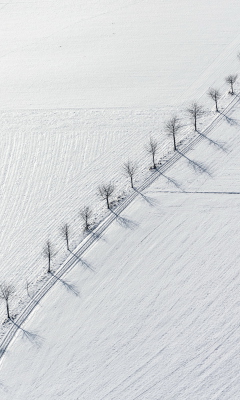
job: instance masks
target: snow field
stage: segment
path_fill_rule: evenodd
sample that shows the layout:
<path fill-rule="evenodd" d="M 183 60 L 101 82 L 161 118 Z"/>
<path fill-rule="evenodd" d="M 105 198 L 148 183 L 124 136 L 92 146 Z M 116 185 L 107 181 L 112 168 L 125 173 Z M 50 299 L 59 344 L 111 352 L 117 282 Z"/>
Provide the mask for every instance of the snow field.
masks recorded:
<path fill-rule="evenodd" d="M 82 0 L 35 1 L 22 2 L 17 0 L 4 3 L 0 10 L 0 20 L 2 39 L 0 50 L 0 82 L 1 88 L 0 107 L 4 109 L 20 109 L 97 108 L 123 107 L 132 108 L 153 108 L 168 105 L 178 105 L 184 95 L 187 101 L 198 92 L 205 93 L 205 85 L 211 85 L 221 79 L 227 63 L 232 68 L 234 64 L 234 44 L 239 47 L 239 0 L 232 0 L 192 2 L 191 0 L 175 1 L 142 0 L 100 1 L 93 0 L 86 2 Z"/>
<path fill-rule="evenodd" d="M 46 262 L 41 255 L 47 239 L 52 241 L 56 255 L 52 266 L 56 270 L 67 254 L 59 232 L 63 223 L 69 223 L 71 247 L 75 247 L 82 238 L 82 232 L 79 211 L 83 205 L 93 204 L 97 223 L 105 214 L 105 207 L 96 194 L 98 184 L 113 180 L 117 188 L 116 197 L 120 198 L 129 191 L 128 181 L 120 172 L 122 164 L 128 159 L 137 160 L 140 166 L 137 184 L 145 178 L 150 162 L 144 148 L 151 135 L 158 139 L 161 147 L 160 157 L 169 151 L 171 144 L 163 129 L 163 124 L 176 109 L 183 118 L 183 111 L 192 99 L 202 99 L 209 86 L 217 85 L 225 93 L 224 77 L 230 73 L 235 73 L 239 66 L 236 56 L 239 48 L 237 14 L 232 11 L 239 8 L 236 2 L 223 2 L 216 7 L 216 2 L 211 2 L 211 11 L 215 10 L 215 25 L 205 3 L 194 5 L 188 1 L 182 3 L 136 2 L 81 2 L 9 2 L 4 4 L 0 11 L 4 35 L 1 68 L 5 68 L 1 75 L 4 101 L 3 107 L 16 110 L 1 110 L 1 127 L 2 135 L 0 179 L 1 185 L 1 242 L 2 280 L 13 284 L 16 288 L 16 295 L 13 303 L 14 313 L 19 312 L 18 304 L 26 294 L 25 288 L 27 280 L 35 293 L 35 281 L 45 279 Z M 81 64 L 86 71 L 77 68 L 78 77 L 83 77 L 87 87 L 78 87 L 79 81 L 76 76 L 76 45 L 81 47 Z M 106 32 L 114 22 L 118 35 L 110 40 Z M 59 59 L 55 54 L 62 51 L 60 40 L 65 43 L 64 57 Z M 52 107 L 47 110 L 18 110 L 25 107 L 30 108 Z M 205 97 L 203 103 L 208 108 L 214 108 L 213 103 Z M 80 94 L 88 97 L 82 102 L 74 97 Z M 206 49 L 207 37 L 216 38 Z M 0 314 L 4 320 L 4 305 L 0 304 Z M 116 88 L 116 79 L 120 79 L 122 87 Z M 74 90 L 69 83 L 68 77 L 74 80 Z M 135 78 L 138 85 L 133 88 L 130 84 L 134 83 Z M 153 101 L 148 98 L 150 93 L 155 96 Z M 189 26 L 191 26 L 191 39 L 189 42 Z M 201 127 L 209 122 L 203 119 Z M 183 136 L 189 128 L 186 127 L 182 131 Z M 57 111 L 56 107 L 69 107 Z M 51 79 L 51 88 L 47 83 Z M 185 89 L 191 83 L 189 91 Z M 178 63 L 173 62 L 177 57 Z"/>
<path fill-rule="evenodd" d="M 239 363 L 239 290 L 240 276 L 238 270 L 238 234 L 240 225 L 236 217 L 239 210 L 239 184 L 240 180 L 239 157 L 240 140 L 238 135 L 240 110 L 238 106 L 205 138 L 185 154 L 126 209 L 120 216 L 130 224 L 124 226 L 116 219 L 93 247 L 86 252 L 85 257 L 92 270 L 78 265 L 58 283 L 51 290 L 18 332 L 14 341 L 5 354 L 1 377 L 2 397 L 7 400 L 17 393 L 19 398 L 50 399 L 64 398 L 79 399 L 166 399 L 230 399 L 237 398 L 239 387 L 238 379 Z M 18 370 L 17 375 L 10 374 L 10 370 Z M 199 169 L 197 165 L 205 166 Z"/>
<path fill-rule="evenodd" d="M 167 2 L 126 0 L 115 2 L 107 0 L 82 2 L 67 1 L 35 2 L 8 1 L 0 6 L 0 18 L 2 35 L 0 72 L 1 90 L 0 100 L 1 134 L 0 180 L 1 184 L 1 280 L 14 285 L 17 291 L 11 302 L 12 313 L 18 315 L 29 300 L 26 291 L 26 279 L 29 283 L 31 296 L 49 279 L 46 273 L 47 262 L 41 254 L 48 238 L 53 243 L 55 254 L 52 266 L 55 272 L 68 256 L 60 230 L 63 223 L 70 224 L 70 242 L 73 249 L 83 238 L 79 212 L 83 205 L 93 205 L 96 224 L 106 216 L 106 208 L 96 194 L 98 185 L 112 180 L 117 188 L 114 199 L 120 199 L 130 193 L 129 182 L 121 173 L 122 163 L 130 159 L 139 163 L 137 184 L 141 184 L 151 173 L 148 169 L 151 162 L 144 148 L 151 135 L 158 140 L 161 148 L 157 159 L 169 158 L 172 144 L 163 129 L 164 123 L 176 110 L 184 124 L 179 140 L 184 148 L 193 134 L 184 110 L 194 100 L 199 100 L 209 111 L 199 125 L 201 130 L 215 118 L 214 105 L 205 95 L 209 87 L 218 87 L 223 95 L 220 103 L 222 112 L 232 98 L 228 95 L 224 77 L 239 71 L 239 62 L 236 56 L 239 51 L 239 2 L 234 0 L 194 3 L 188 0 Z M 232 117 L 221 115 L 226 132 L 211 131 L 211 139 L 203 139 L 207 148 L 212 150 L 210 166 L 203 146 L 195 164 L 183 156 L 181 163 L 185 162 L 182 181 L 178 182 L 179 164 L 173 175 L 161 178 L 162 190 L 172 192 L 186 186 L 191 191 L 201 187 L 209 192 L 208 203 L 203 204 L 201 194 L 195 203 L 196 209 L 207 209 L 200 214 L 208 214 L 208 204 L 215 203 L 217 194 L 211 195 L 213 182 L 223 160 L 228 161 L 218 183 L 218 191 L 237 191 L 238 180 L 232 183 L 239 165 L 229 163 L 229 155 L 237 157 L 234 147 L 238 125 L 238 113 Z M 136 353 L 126 366 L 126 370 L 131 370 L 139 388 L 124 373 L 124 354 L 117 347 L 116 354 L 123 361 L 120 365 L 102 372 L 102 381 L 96 379 L 100 369 L 95 368 L 93 354 L 88 359 L 89 378 L 81 371 L 84 383 L 80 390 L 73 378 L 79 379 L 78 371 L 59 385 L 58 378 L 70 363 L 79 365 L 79 360 L 70 361 L 64 352 L 60 357 L 67 358 L 61 370 L 54 346 L 49 361 L 59 370 L 51 390 L 55 393 L 45 392 L 44 399 L 69 395 L 74 398 L 98 398 L 98 390 L 107 398 L 134 398 L 132 389 L 145 399 L 159 396 L 158 379 L 154 390 L 146 383 L 156 379 L 140 368 L 142 379 L 137 377 L 134 361 Z M 173 371 L 173 357 L 178 358 L 177 352 L 171 352 L 171 346 L 178 348 L 179 343 L 166 346 L 172 357 L 168 363 L 154 354 L 155 343 L 159 341 L 158 328 L 148 340 L 148 330 L 141 340 L 149 345 L 145 352 L 153 356 L 157 365 L 169 366 L 169 376 L 162 379 L 163 398 L 167 398 L 170 387 L 174 398 L 212 398 L 236 398 L 237 383 L 228 388 L 237 375 L 235 360 L 230 360 L 231 349 L 224 344 L 222 356 L 228 360 L 224 378 L 222 364 L 211 358 L 219 376 L 219 386 L 214 385 L 213 377 L 207 368 L 206 378 L 201 381 L 191 374 L 196 383 L 194 389 L 189 378 L 182 381 L 183 388 Z M 99 276 L 98 267 L 106 264 L 88 258 L 100 247 L 98 242 L 87 254 L 86 260 L 95 272 L 77 265 L 48 295 L 56 309 L 60 332 L 62 322 L 76 331 L 76 343 L 80 338 L 91 354 L 97 336 L 106 346 L 94 350 L 100 366 L 103 362 L 103 354 L 108 354 L 106 364 L 112 359 L 116 347 L 107 348 L 106 328 L 111 326 L 111 317 L 107 315 L 101 326 L 96 326 L 90 344 L 85 343 L 78 330 L 80 317 L 73 326 L 59 314 L 66 301 L 54 303 L 52 295 L 59 299 L 60 287 L 71 294 L 77 289 L 82 299 L 82 285 L 100 285 L 105 289 L 106 275 Z M 2 396 L 22 397 L 32 390 L 34 399 L 43 396 L 43 384 L 49 379 L 46 373 L 39 383 L 36 370 L 43 366 L 50 347 L 46 325 L 49 321 L 40 316 L 39 306 L 26 324 L 34 322 L 29 332 L 19 331 L 20 335 L 42 345 L 41 350 L 35 349 L 39 362 L 33 375 L 27 376 L 24 362 L 18 378 L 22 383 L 8 381 L 4 358 Z M 208 238 L 213 240 L 217 234 L 223 248 L 218 250 L 225 261 L 224 245 L 232 231 L 237 236 L 238 226 L 227 227 L 234 218 L 232 213 L 227 215 L 211 231 Z M 232 248 L 227 249 L 226 256 L 231 253 L 231 271 L 227 274 L 225 284 L 237 299 L 233 279 L 237 257 L 233 250 L 237 248 L 235 241 Z M 74 315 L 95 318 L 98 306 L 92 302 L 92 314 L 88 314 L 88 304 L 79 305 L 79 297 L 75 295 Z M 237 301 L 227 292 L 234 315 L 230 313 L 226 338 L 230 334 L 237 311 Z M 130 208 L 123 217 L 130 221 L 124 225 L 135 227 L 136 236 L 141 226 L 138 216 L 131 222 Z M 18 354 L 22 356 L 22 342 L 17 341 L 9 349 L 6 359 L 13 367 L 13 353 L 17 355 L 16 343 L 21 343 Z M 147 191 L 135 204 L 158 204 L 158 193 L 149 200 Z M 137 290 L 135 309 L 140 316 L 138 321 L 133 320 L 134 332 L 140 329 L 142 315 L 137 303 L 141 296 Z M 198 339 L 194 336 L 193 342 L 204 347 L 203 356 L 211 349 L 204 344 L 205 337 L 202 330 Z M 176 231 L 198 252 L 185 232 L 176 230 L 173 220 L 169 234 Z M 59 355 L 73 333 L 70 328 L 59 344 Z M 119 313 L 122 320 L 132 321 L 133 310 L 127 304 L 126 315 Z M 206 319 L 208 323 L 223 305 L 222 298 Z M 187 358 L 181 352 L 178 371 L 181 375 Z M 127 343 L 121 344 L 121 320 L 115 334 L 120 340 L 120 345 L 128 352 Z M 110 251 L 117 255 L 112 264 L 117 265 L 124 257 L 112 247 Z M 231 199 L 238 194 L 226 195 L 231 201 L 232 212 L 237 212 L 239 206 Z M 162 232 L 158 226 L 149 238 L 155 242 Z M 188 226 L 180 220 L 180 226 L 190 232 L 196 228 L 195 224 Z M 186 345 L 187 335 L 194 333 L 184 326 L 186 337 L 177 332 Z M 217 329 L 221 340 L 224 332 L 214 320 L 213 330 Z M 133 298 L 134 286 L 126 288 L 126 297 Z M 105 310 L 107 301 L 113 301 L 113 292 L 100 304 Z M 4 322 L 6 308 L 0 303 L 0 318 Z M 219 271 L 213 266 L 216 276 L 223 278 L 219 257 Z M 196 314 L 188 314 L 197 319 L 203 308 L 196 307 Z M 119 296 L 116 301 L 122 301 L 121 287 L 115 287 Z M 45 339 L 45 345 L 38 336 L 31 335 L 32 329 Z M 229 343 L 237 348 L 239 342 L 232 337 Z M 172 199 L 173 193 L 165 193 L 161 199 Z M 60 338 L 55 329 L 52 333 L 52 341 Z M 155 310 L 149 321 L 159 321 Z M 95 386 L 88 388 L 90 378 L 95 378 Z M 165 253 L 162 260 L 172 260 L 172 255 Z M 69 394 L 68 380 L 72 382 L 73 394 Z M 139 302 L 147 310 L 151 309 L 149 303 Z M 165 320 L 171 314 L 166 303 Z M 170 200 L 170 211 L 175 208 L 175 200 Z M 22 387 L 26 378 L 32 388 Z M 119 388 L 112 377 L 115 373 L 119 380 Z M 126 236 L 120 240 L 126 245 L 130 239 Z M 169 264 L 174 280 L 177 273 Z M 185 175 L 187 166 L 194 175 Z M 4 323 L 1 337 L 9 326 Z M 180 196 L 178 209 L 185 200 Z M 196 295 L 202 300 L 201 287 Z M 197 281 L 189 277 L 189 286 Z M 140 261 L 133 260 L 133 270 Z M 183 254 L 181 264 L 186 272 Z M 134 238 L 133 246 L 141 247 Z M 96 302 L 101 296 L 96 289 Z M 212 225 L 212 218 L 206 216 L 207 221 Z M 190 204 L 184 212 L 190 214 Z M 221 207 L 229 211 L 225 202 Z M 158 296 L 155 287 L 152 296 Z M 200 356 L 198 362 L 206 365 Z M 210 247 L 206 255 L 213 254 Z M 125 270 L 121 270 L 123 283 Z M 230 130 L 233 136 L 225 137 Z M 151 216 L 149 223 L 156 224 Z M 208 226 L 204 221 L 204 233 Z M 192 261 L 197 256 L 192 252 Z M 12 370 L 20 371 L 17 365 Z"/>
<path fill-rule="evenodd" d="M 7 257 L 5 261 L 8 266 L 3 280 L 12 283 L 16 289 L 16 293 L 11 302 L 13 315 L 17 315 L 30 300 L 26 290 L 26 281 L 30 285 L 31 296 L 39 289 L 48 278 L 47 273 L 47 261 L 43 256 L 43 250 L 49 238 L 54 247 L 54 257 L 52 263 L 52 268 L 55 272 L 68 255 L 65 244 L 60 232 L 63 224 L 68 223 L 70 227 L 70 248 L 73 250 L 83 238 L 82 223 L 79 216 L 80 209 L 85 205 L 93 206 L 96 224 L 106 215 L 106 206 L 97 195 L 98 184 L 112 180 L 116 186 L 116 193 L 112 199 L 124 197 L 131 192 L 129 181 L 121 171 L 123 164 L 128 158 L 138 162 L 139 168 L 136 184 L 138 187 L 150 173 L 147 168 L 151 165 L 151 157 L 146 153 L 145 146 L 149 140 L 148 126 L 151 120 L 157 121 L 159 113 L 157 109 L 145 112 L 141 110 L 107 110 L 78 111 L 52 112 L 54 121 L 58 120 L 58 127 L 52 125 L 49 117 L 45 126 L 43 118 L 39 127 L 35 125 L 39 120 L 39 112 L 25 112 L 26 129 L 22 121 L 22 132 L 11 136 L 5 136 L 8 141 L 5 147 L 10 149 L 6 155 L 8 159 L 18 161 L 13 163 L 14 168 L 9 178 L 9 167 L 2 153 L 3 167 L 2 182 L 4 203 L 2 222 L 8 216 L 6 225 L 2 227 L 2 241 Z M 152 133 L 161 145 L 158 137 L 162 136 L 165 147 L 160 148 L 159 156 L 165 154 L 169 159 L 172 149 L 172 140 L 163 131 L 158 134 L 157 129 Z M 18 239 L 19 248 L 14 249 L 13 240 L 8 242 L 8 236 L 4 235 L 9 225 L 15 228 L 13 233 Z M 187 124 L 178 136 L 179 143 L 181 137 L 193 137 L 192 127 Z M 210 113 L 199 122 L 199 127 L 209 123 L 217 115 Z M 221 101 L 222 107 L 235 99 L 227 94 Z M 80 136 L 81 147 L 86 155 L 83 159 L 79 160 L 78 142 Z M 112 130 L 106 131 L 106 125 L 105 119 L 110 120 L 110 115 L 113 121 Z M 137 124 L 141 128 L 136 132 L 142 139 L 137 143 L 134 128 Z M 86 170 L 84 190 L 80 178 L 84 170 Z M 54 164 L 52 156 L 54 152 L 58 154 L 58 163 Z M 65 129 L 69 129 L 67 121 L 71 122 L 72 132 L 71 136 Z M 2 302 L 1 309 L 3 320 L 5 317 L 5 306 Z M 120 129 L 123 118 L 125 122 L 125 132 Z M 46 228 L 40 229 L 42 220 L 46 221 Z M 7 129 L 9 125 L 9 118 L 4 120 Z M 95 148 L 90 141 L 94 135 Z M 67 191 L 64 187 L 64 180 L 68 184 Z M 97 156 L 99 147 L 103 152 Z M 68 146 L 61 147 L 66 140 Z M 36 130 L 36 134 L 32 137 L 31 132 Z M 105 175 L 109 179 L 103 179 L 103 170 Z M 85 123 L 93 119 L 95 123 Z M 43 238 L 44 229 L 48 232 Z M 99 128 L 96 135 L 96 124 Z M 75 155 L 69 159 L 69 154 Z M 26 226 L 32 226 L 28 231 Z M 18 267 L 16 272 L 16 258 Z M 182 147 L 186 146 L 183 140 Z M 4 163 L 7 168 L 4 172 Z M 11 186 L 14 179 L 15 185 Z M 9 199 L 13 201 L 14 207 Z"/>

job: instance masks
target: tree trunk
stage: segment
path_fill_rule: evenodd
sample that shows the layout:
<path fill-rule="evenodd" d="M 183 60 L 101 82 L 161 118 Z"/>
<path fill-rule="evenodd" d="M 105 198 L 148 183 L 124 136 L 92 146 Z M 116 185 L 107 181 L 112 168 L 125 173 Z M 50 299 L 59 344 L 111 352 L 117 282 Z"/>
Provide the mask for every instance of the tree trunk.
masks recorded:
<path fill-rule="evenodd" d="M 131 186 L 133 189 L 133 176 L 131 175 L 130 179 L 131 177 Z"/>
<path fill-rule="evenodd" d="M 48 259 L 48 271 L 46 272 L 50 273 L 51 272 L 50 265 L 51 255 L 49 252 Z"/>
<path fill-rule="evenodd" d="M 173 136 L 174 146 L 174 151 L 176 151 L 176 143 L 175 136 L 175 132 L 173 132 Z"/>
<path fill-rule="evenodd" d="M 9 306 L 8 301 L 6 298 L 6 303 L 7 315 L 8 319 L 10 319 Z"/>
<path fill-rule="evenodd" d="M 66 237 L 67 249 L 69 252 L 69 241 L 68 234 L 66 234 Z"/>

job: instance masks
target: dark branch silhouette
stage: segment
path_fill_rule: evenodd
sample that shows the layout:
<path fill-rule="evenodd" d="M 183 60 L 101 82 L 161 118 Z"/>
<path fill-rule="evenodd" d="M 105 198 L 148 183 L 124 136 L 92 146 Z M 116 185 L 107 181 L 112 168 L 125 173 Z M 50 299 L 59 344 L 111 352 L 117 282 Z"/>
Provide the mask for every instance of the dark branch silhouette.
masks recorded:
<path fill-rule="evenodd" d="M 167 123 L 166 121 L 165 127 L 166 131 L 171 135 L 172 135 L 173 139 L 174 150 L 175 152 L 177 148 L 176 141 L 176 135 L 180 129 L 181 127 L 179 120 L 180 119 L 176 116 L 173 116 Z"/>
<path fill-rule="evenodd" d="M 236 81 L 238 77 L 238 75 L 236 74 L 234 75 L 230 75 L 225 78 L 226 83 L 228 83 L 229 84 L 231 89 L 229 93 L 233 95 L 234 93 L 234 91 L 233 86 Z"/>
<path fill-rule="evenodd" d="M 219 112 L 218 107 L 218 100 L 220 99 L 221 95 L 219 91 L 219 90 L 211 88 L 210 88 L 208 92 L 208 96 L 213 100 L 214 100 L 216 109 L 216 112 Z"/>
<path fill-rule="evenodd" d="M 188 107 L 187 111 L 194 124 L 194 128 L 196 132 L 197 130 L 197 120 L 204 115 L 205 111 L 204 111 L 203 107 L 195 102 L 193 102 L 189 108 Z"/>
<path fill-rule="evenodd" d="M 90 227 L 90 219 L 92 216 L 92 211 L 89 206 L 84 206 L 82 210 L 80 212 L 80 216 L 83 221 L 84 225 L 84 229 L 85 231 L 89 231 Z"/>
<path fill-rule="evenodd" d="M 103 184 L 98 188 L 100 196 L 102 199 L 106 200 L 108 210 L 109 208 L 110 210 L 110 206 L 109 199 L 110 197 L 113 193 L 115 189 L 114 184 L 110 183 L 108 184 Z"/>
<path fill-rule="evenodd" d="M 126 175 L 130 177 L 131 185 L 132 188 L 134 188 L 133 181 L 133 179 L 136 173 L 137 169 L 138 168 L 136 163 L 131 163 L 133 162 L 129 161 L 123 164 L 123 170 L 125 174 Z"/>
<path fill-rule="evenodd" d="M 50 273 L 51 271 L 51 259 L 53 255 L 52 247 L 50 242 L 48 240 L 46 246 L 43 251 L 43 255 L 48 259 L 48 268 L 47 272 Z"/>
<path fill-rule="evenodd" d="M 4 300 L 5 300 L 6 305 L 7 317 L 9 319 L 11 319 L 9 308 L 9 297 L 13 294 L 15 290 L 13 286 L 8 285 L 4 283 L 0 285 L 0 298 Z"/>
<path fill-rule="evenodd" d="M 156 140 L 151 137 L 150 136 L 150 140 L 147 146 L 146 145 L 146 150 L 150 155 L 151 153 L 152 158 L 152 162 L 153 164 L 152 168 L 155 169 L 156 169 L 156 165 L 155 160 L 156 153 L 158 149 L 158 144 Z"/>
<path fill-rule="evenodd" d="M 67 248 L 68 252 L 70 250 L 69 247 L 69 228 L 68 224 L 64 224 L 61 229 L 61 232 L 63 236 L 66 241 Z"/>

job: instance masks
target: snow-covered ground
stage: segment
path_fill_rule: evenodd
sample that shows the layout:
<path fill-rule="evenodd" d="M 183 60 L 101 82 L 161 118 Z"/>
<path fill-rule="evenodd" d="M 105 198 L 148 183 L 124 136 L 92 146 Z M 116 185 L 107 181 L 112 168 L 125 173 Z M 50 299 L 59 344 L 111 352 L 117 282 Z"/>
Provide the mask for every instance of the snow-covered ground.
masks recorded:
<path fill-rule="evenodd" d="M 120 199 L 130 193 L 129 181 L 122 175 L 122 165 L 128 158 L 139 163 L 137 182 L 139 186 L 150 174 L 150 159 L 144 147 L 152 134 L 158 140 L 161 148 L 157 157 L 171 157 L 172 143 L 162 127 L 174 110 L 178 110 L 184 125 L 178 140 L 187 135 L 186 145 L 193 134 L 185 113 L 186 106 L 196 98 L 209 110 L 199 126 L 202 131 L 215 117 L 213 103 L 205 96 L 209 86 L 218 87 L 222 91 L 221 110 L 232 100 L 224 80 L 225 76 L 239 71 L 238 53 L 240 48 L 239 16 L 240 6 L 238 1 L 167 1 L 67 1 L 59 0 L 46 2 L 34 1 L 25 2 L 11 1 L 1 4 L 0 15 L 2 40 L 0 48 L 0 100 L 1 140 L 0 153 L 1 235 L 1 280 L 14 285 L 16 290 L 11 306 L 12 312 L 17 315 L 29 299 L 26 290 L 26 279 L 32 294 L 47 280 L 47 262 L 42 253 L 47 240 L 51 241 L 54 247 L 53 270 L 57 270 L 68 254 L 60 232 L 62 224 L 69 223 L 71 248 L 76 247 L 83 237 L 79 212 L 83 205 L 92 205 L 96 223 L 106 216 L 105 204 L 97 197 L 97 186 L 102 183 L 112 181 L 117 185 L 114 199 Z M 236 267 L 238 195 L 228 192 L 238 192 L 238 155 L 240 145 L 237 137 L 239 112 L 236 106 L 233 116 L 221 118 L 221 124 L 211 132 L 211 140 L 205 139 L 171 169 L 135 201 L 87 253 L 87 261 L 94 271 L 78 266 L 63 279 L 74 285 L 55 286 L 26 323 L 25 337 L 40 345 L 29 350 L 29 341 L 23 344 L 19 334 L 2 360 L 0 377 L 2 398 L 34 398 L 105 399 L 206 398 L 237 398 L 233 392 L 223 390 L 232 381 L 233 390 L 237 390 L 236 364 L 230 366 L 231 348 L 238 349 L 234 334 L 237 305 L 237 271 Z M 220 352 L 210 354 L 218 340 L 227 363 L 223 370 Z M 36 368 L 28 375 L 29 361 L 36 359 Z M 233 309 L 226 320 L 222 310 L 231 305 Z M 0 303 L 0 318 L 5 319 L 4 303 Z M 217 377 L 214 387 L 214 373 L 207 369 L 209 360 Z M 199 365 L 205 366 L 207 372 L 201 373 Z M 208 310 L 203 312 L 209 301 L 213 301 Z M 80 296 L 70 296 L 76 289 Z M 228 194 L 210 194 L 215 191 Z M 186 380 L 179 379 L 185 373 Z"/>
<path fill-rule="evenodd" d="M 227 62 L 231 68 L 235 54 L 235 46 L 240 43 L 239 24 L 239 0 L 206 0 L 202 1 L 182 0 L 161 1 L 157 0 L 53 0 L 49 1 L 31 0 L 25 2 L 18 0 L 4 1 L 0 7 L 1 42 L 0 49 L 0 108 L 60 108 L 153 107 L 166 106 L 178 103 L 184 93 L 187 99 L 196 94 L 195 89 L 199 88 L 201 94 L 205 92 L 207 87 L 215 82 L 220 82 Z"/>
<path fill-rule="evenodd" d="M 240 43 L 237 20 L 239 6 L 237 2 L 202 2 L 193 6 L 192 2 L 127 1 L 115 2 L 103 0 L 88 2 L 10 2 L 3 4 L 0 13 L 3 36 L 0 70 L 1 88 L 0 100 L 1 140 L 0 154 L 1 210 L 1 251 L 2 279 L 16 286 L 16 303 L 26 293 L 24 281 L 34 282 L 45 274 L 46 264 L 42 252 L 47 240 L 51 239 L 56 255 L 53 262 L 55 270 L 65 258 L 64 244 L 60 232 L 62 224 L 69 223 L 71 247 L 75 247 L 83 237 L 79 211 L 85 205 L 92 205 L 97 221 L 102 218 L 104 206 L 97 195 L 97 186 L 103 182 L 114 181 L 117 187 L 116 198 L 129 190 L 129 185 L 121 170 L 123 162 L 130 159 L 139 163 L 138 183 L 148 173 L 149 159 L 144 148 L 151 134 L 159 141 L 161 149 L 159 156 L 169 150 L 170 140 L 162 128 L 174 109 L 179 110 L 185 124 L 189 122 L 182 111 L 194 99 L 198 99 L 210 110 L 214 104 L 205 96 L 209 86 L 217 86 L 224 93 L 227 89 L 224 80 L 225 76 L 239 70 L 237 55 Z M 107 31 L 114 22 L 117 29 L 110 42 L 108 34 L 100 34 L 99 30 Z M 81 53 L 81 69 L 76 63 L 77 53 L 76 46 Z M 4 308 L 3 303 L 0 307 L 0 314 L 4 319 Z M 57 57 L 62 50 L 65 55 L 63 59 Z M 85 95 L 86 101 L 80 99 L 78 94 Z M 73 79 L 74 87 L 69 84 L 69 78 Z M 116 89 L 118 78 L 122 86 Z"/>
<path fill-rule="evenodd" d="M 239 392 L 239 364 L 240 360 L 239 317 L 240 292 L 239 255 L 240 169 L 239 161 L 240 141 L 239 133 L 240 111 L 239 106 L 214 129 L 186 152 L 182 151 L 182 157 L 147 189 L 141 193 L 85 254 L 84 258 L 90 268 L 85 268 L 79 263 L 51 289 L 16 335 L 14 341 L 5 354 L 2 365 L 0 390 L 4 399 L 11 399 L 17 394 L 18 399 L 125 399 L 237 399 Z"/>

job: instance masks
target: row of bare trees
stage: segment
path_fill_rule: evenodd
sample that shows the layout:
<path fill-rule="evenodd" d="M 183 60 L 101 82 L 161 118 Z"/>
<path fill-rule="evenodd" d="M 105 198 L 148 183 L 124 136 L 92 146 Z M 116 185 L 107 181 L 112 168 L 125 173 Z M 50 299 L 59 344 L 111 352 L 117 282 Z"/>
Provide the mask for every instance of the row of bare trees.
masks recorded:
<path fill-rule="evenodd" d="M 165 126 L 165 130 L 168 134 L 172 136 L 173 142 L 173 150 L 176 151 L 177 149 L 177 145 L 176 136 L 177 134 L 180 130 L 182 126 L 180 122 L 180 119 L 176 116 L 178 115 L 174 115 L 166 122 Z M 193 102 L 190 107 L 186 110 L 190 117 L 192 121 L 194 126 L 194 130 L 197 131 L 197 122 L 200 117 L 204 115 L 205 111 L 204 111 L 203 107 L 196 102 Z M 159 147 L 158 143 L 154 138 L 150 137 L 150 141 L 146 147 L 146 151 L 151 155 L 152 159 L 152 168 L 156 170 L 156 154 L 157 152 Z M 131 177 L 131 184 L 132 182 L 132 175 Z"/>
<path fill-rule="evenodd" d="M 176 137 L 182 127 L 180 119 L 177 115 L 173 115 L 165 124 L 165 131 L 173 138 L 173 150 L 177 151 L 177 142 Z M 198 132 L 198 121 L 205 113 L 203 106 L 194 101 L 186 110 L 195 131 Z M 115 190 L 115 185 L 111 182 L 107 184 L 103 184 L 98 187 L 98 194 L 106 203 L 107 209 L 111 209 L 111 204 L 110 200 Z M 146 152 L 151 155 L 152 163 L 151 169 L 157 169 L 156 156 L 159 149 L 159 143 L 153 138 L 151 136 L 149 142 L 146 146 Z M 130 185 L 134 190 L 134 178 L 138 168 L 138 164 L 129 161 L 123 164 L 123 172 L 130 180 Z M 92 210 L 89 206 L 84 206 L 80 213 L 83 224 L 84 231 L 89 232 L 91 227 Z M 44 250 L 44 255 L 48 261 L 48 267 L 47 272 L 51 273 L 51 260 L 53 256 L 52 244 L 48 241 Z M 218 102 L 221 96 L 220 90 L 210 88 L 207 95 L 214 100 L 216 108 L 216 112 L 219 112 L 218 107 Z M 69 244 L 69 227 L 67 223 L 61 228 L 61 232 L 66 242 L 67 251 L 70 251 Z M 238 75 L 230 75 L 224 79 L 230 86 L 230 94 L 234 94 L 234 85 L 237 79 Z"/>
<path fill-rule="evenodd" d="M 172 136 L 173 142 L 173 150 L 177 151 L 177 143 L 176 136 L 182 127 L 180 120 L 177 115 L 173 115 L 165 124 L 165 131 Z M 193 102 L 186 111 L 190 118 L 195 131 L 197 132 L 199 119 L 205 114 L 204 108 L 196 102 Z M 107 209 L 111 209 L 111 204 L 110 200 L 115 188 L 114 184 L 111 182 L 107 184 L 103 184 L 98 187 L 98 194 L 106 203 Z M 5 301 L 6 307 L 7 318 L 11 320 L 9 308 L 9 299 L 15 291 L 13 286 L 5 284 L 0 284 L 0 298 Z M 149 142 L 146 147 L 146 152 L 150 154 L 152 161 L 152 169 L 157 169 L 156 159 L 156 155 L 159 148 L 159 143 L 153 138 L 151 136 Z M 130 185 L 134 190 L 134 178 L 138 168 L 137 164 L 130 161 L 123 164 L 123 172 L 130 180 Z M 90 207 L 84 206 L 80 213 L 83 224 L 83 229 L 87 232 L 91 231 L 91 225 L 92 211 Z M 51 274 L 51 262 L 54 255 L 53 248 L 51 242 L 48 240 L 44 248 L 43 255 L 47 258 L 48 262 L 47 272 Z M 218 89 L 210 88 L 207 94 L 214 101 L 216 112 L 219 112 L 218 104 L 221 94 Z M 234 95 L 234 85 L 236 82 L 239 75 L 236 74 L 226 76 L 225 81 L 230 87 L 229 94 Z M 67 251 L 70 251 L 69 240 L 69 224 L 64 224 L 61 229 L 61 233 L 66 242 Z M 240 59 L 240 52 L 237 57 Z"/>
<path fill-rule="evenodd" d="M 208 96 L 215 102 L 215 106 L 216 112 L 219 112 L 218 106 L 218 102 L 221 97 L 221 94 L 219 90 L 217 89 L 210 88 L 208 92 Z M 233 74 L 228 76 L 225 78 L 226 83 L 230 85 L 230 87 L 229 94 L 233 95 L 234 93 L 234 84 L 236 83 L 238 76 L 237 74 Z"/>
<path fill-rule="evenodd" d="M 165 126 L 165 130 L 171 137 L 172 135 L 173 143 L 173 150 L 176 151 L 177 149 L 177 142 L 176 137 L 182 127 L 182 125 L 180 119 L 177 115 L 173 115 L 166 123 Z M 193 102 L 190 106 L 186 111 L 190 118 L 193 124 L 195 132 L 196 130 L 197 132 L 197 123 L 199 119 L 200 118 L 204 115 L 205 111 L 202 106 L 197 103 L 198 102 Z M 152 159 L 152 168 L 156 170 L 156 154 L 159 147 L 158 143 L 155 139 L 151 138 L 146 148 L 147 152 L 151 155 Z"/>

